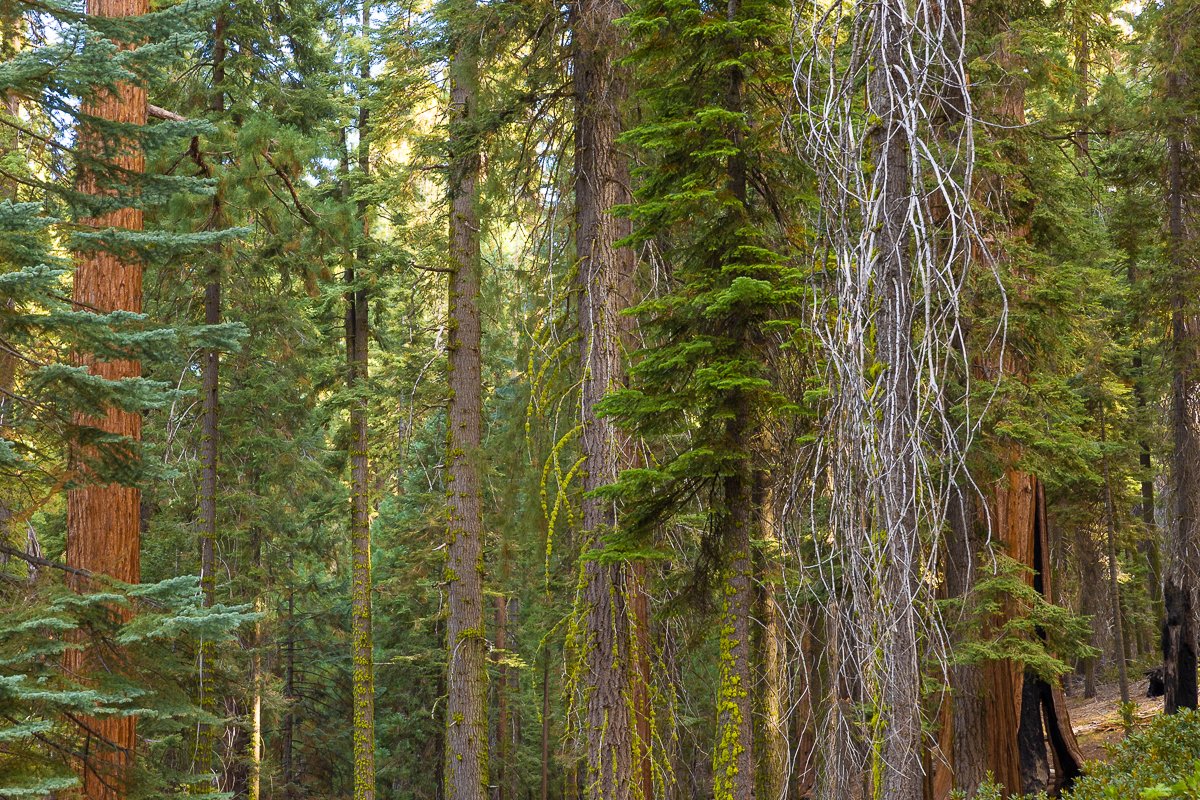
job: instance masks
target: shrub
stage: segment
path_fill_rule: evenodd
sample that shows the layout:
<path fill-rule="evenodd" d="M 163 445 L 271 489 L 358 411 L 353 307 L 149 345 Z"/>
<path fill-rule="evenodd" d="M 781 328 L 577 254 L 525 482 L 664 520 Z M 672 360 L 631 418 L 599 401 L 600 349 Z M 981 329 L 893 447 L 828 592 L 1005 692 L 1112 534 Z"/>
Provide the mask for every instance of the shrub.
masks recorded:
<path fill-rule="evenodd" d="M 1182 710 L 1179 714 L 1159 716 L 1146 728 L 1131 734 L 1113 747 L 1109 761 L 1090 764 L 1088 772 L 1065 797 L 1071 800 L 1110 800 L 1117 797 L 1123 800 L 1186 800 L 1200 798 L 1200 712 Z"/>

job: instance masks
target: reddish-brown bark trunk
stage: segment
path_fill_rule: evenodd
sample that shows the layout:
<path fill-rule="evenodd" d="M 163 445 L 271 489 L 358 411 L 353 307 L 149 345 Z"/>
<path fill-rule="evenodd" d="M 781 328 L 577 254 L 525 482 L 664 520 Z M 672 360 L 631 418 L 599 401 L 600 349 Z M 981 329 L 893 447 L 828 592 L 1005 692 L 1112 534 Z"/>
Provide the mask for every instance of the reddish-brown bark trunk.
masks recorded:
<path fill-rule="evenodd" d="M 85 462 L 90 454 L 76 448 L 71 457 L 82 485 L 68 492 L 66 562 L 70 566 L 133 584 L 140 581 L 140 489 L 107 482 L 88 474 Z M 82 793 L 89 800 L 117 800 L 125 795 L 129 770 L 136 750 L 136 717 L 87 718 L 83 751 L 90 755 L 81 765 Z M 72 296 L 76 308 L 101 312 L 119 310 L 140 312 L 142 308 L 142 265 L 129 256 L 98 250 L 78 255 Z M 100 89 L 83 103 L 83 114 L 114 122 L 144 126 L 146 119 L 146 94 L 144 88 L 122 83 L 113 90 Z M 81 121 L 78 139 L 81 151 L 99 156 L 117 169 L 140 174 L 144 169 L 144 156 L 137 142 L 121 142 L 115 151 L 107 150 L 99 132 Z M 75 423 L 127 437 L 132 443 L 141 440 L 141 414 L 111 408 L 100 418 L 76 416 Z M 75 354 L 76 363 L 109 380 L 140 377 L 140 363 L 130 360 L 103 360 L 82 351 Z M 89 0 L 86 11 L 100 17 L 128 17 L 148 13 L 148 0 Z M 114 228 L 137 231 L 144 227 L 141 209 L 123 208 L 81 222 L 95 229 Z M 68 650 L 64 663 L 68 671 L 79 676 L 100 667 L 88 651 Z M 80 192 L 94 194 L 109 192 L 92 169 L 81 169 L 78 182 Z M 128 610 L 113 612 L 128 619 Z M 77 580 L 77 588 L 88 589 Z"/>
<path fill-rule="evenodd" d="M 200 453 L 201 471 L 200 510 L 201 521 L 200 542 L 200 579 L 205 607 L 215 603 L 215 543 L 217 522 L 217 477 L 219 450 L 219 351 L 210 347 L 204 351 L 202 365 L 202 429 Z M 226 41 L 226 17 L 223 9 L 217 13 L 214 26 L 211 110 L 216 117 L 224 113 L 224 92 Z M 216 701 L 211 673 L 215 659 L 215 645 L 211 640 L 201 642 L 198 673 L 200 705 L 207 713 L 216 714 Z M 219 258 L 214 258 L 207 267 L 204 297 L 205 324 L 219 325 L 221 314 L 221 282 L 222 266 Z M 204 779 L 211 772 L 215 733 L 213 725 L 205 724 L 199 726 L 196 773 Z M 215 230 L 223 224 L 223 187 L 219 187 L 213 198 L 208 227 Z M 206 173 L 210 172 L 198 154 L 197 159 Z M 198 142 L 193 144 L 199 154 Z"/>
<path fill-rule="evenodd" d="M 1049 758 L 1055 767 L 1054 789 L 1066 788 L 1080 773 L 1082 756 L 1073 732 L 1062 691 L 1013 661 L 988 661 L 984 666 L 984 729 L 987 733 L 987 768 L 1007 793 L 1015 794 L 1035 790 L 1038 783 L 1048 780 L 1048 773 L 1043 766 Z M 1011 468 L 996 488 L 992 516 L 999 542 L 1008 556 L 1029 568 L 1026 582 L 1048 602 L 1053 601 L 1050 567 L 1048 530 L 1043 487 L 1034 475 Z M 1048 753 L 1044 744 L 1047 737 L 1051 745 Z"/>

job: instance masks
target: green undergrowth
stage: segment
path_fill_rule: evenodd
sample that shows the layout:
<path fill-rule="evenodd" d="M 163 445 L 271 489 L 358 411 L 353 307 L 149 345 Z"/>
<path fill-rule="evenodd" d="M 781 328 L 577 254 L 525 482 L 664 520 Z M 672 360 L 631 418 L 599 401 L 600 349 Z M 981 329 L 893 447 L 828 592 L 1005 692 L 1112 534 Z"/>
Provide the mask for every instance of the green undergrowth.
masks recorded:
<path fill-rule="evenodd" d="M 1200 797 L 1200 712 L 1183 711 L 1176 714 L 1157 717 L 1150 725 L 1113 744 L 1107 761 L 1090 763 L 1086 774 L 1066 796 L 1072 800 L 1108 800 L 1112 798 L 1151 800 L 1181 800 Z"/>
<path fill-rule="evenodd" d="M 1186 710 L 1173 715 L 1161 715 L 1144 728 L 1109 746 L 1107 760 L 1089 762 L 1085 768 L 1085 775 L 1068 791 L 1063 793 L 1062 800 L 1200 800 L 1200 712 Z M 973 796 L 973 800 L 1003 800 L 1003 788 L 989 781 Z M 1011 800 L 1042 800 L 1046 794 L 1025 795 Z M 959 800 L 964 796 L 956 792 L 953 796 Z"/>

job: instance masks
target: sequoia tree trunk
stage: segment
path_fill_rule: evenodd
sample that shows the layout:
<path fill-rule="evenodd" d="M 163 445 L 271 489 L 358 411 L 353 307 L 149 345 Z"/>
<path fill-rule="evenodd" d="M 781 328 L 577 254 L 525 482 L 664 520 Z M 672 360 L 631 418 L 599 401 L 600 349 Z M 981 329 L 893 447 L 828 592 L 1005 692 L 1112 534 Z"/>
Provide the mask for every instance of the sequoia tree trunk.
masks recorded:
<path fill-rule="evenodd" d="M 1026 777 L 1040 774 L 1037 763 L 1046 759 L 1044 740 L 1048 735 L 1055 767 L 1055 788 L 1063 788 L 1077 777 L 1080 756 L 1060 689 L 1051 687 L 1016 661 L 996 660 L 982 664 L 983 727 L 956 729 L 957 736 L 985 737 L 988 769 L 1007 795 L 1023 792 L 1023 765 Z M 994 546 L 1027 569 L 1026 581 L 1050 601 L 1050 564 L 1043 491 L 1037 476 L 1023 469 L 1021 444 L 1010 442 L 998 444 L 996 455 L 1004 466 L 995 486 L 987 519 Z M 1002 78 L 979 93 L 986 118 L 997 121 L 996 134 L 1002 137 L 1026 125 L 1026 73 L 1022 65 L 1019 32 L 1010 17 L 982 4 L 971 7 L 974 34 L 995 41 L 992 59 L 1001 69 Z M 998 216 L 996 239 L 1028 240 L 1032 232 L 1033 201 L 1021 197 L 1008 180 L 993 172 L 982 173 L 976 189 L 977 196 Z M 1027 265 L 1011 262 L 1007 251 L 992 253 L 1001 265 L 1012 267 L 1014 303 L 1026 300 Z M 1019 173 L 1028 160 L 1019 142 L 1000 142 L 995 147 Z M 1005 372 L 1018 378 L 1028 374 L 1028 353 L 1006 352 L 1003 363 Z M 1016 609 L 1007 604 L 990 624 L 999 627 Z M 1022 732 L 1022 719 L 1043 730 Z M 995 362 L 981 369 L 992 376 L 998 368 Z M 1021 741 L 1034 750 L 1022 753 Z M 1025 705 L 1039 703 L 1041 711 Z M 1026 689 L 1027 680 L 1036 683 Z"/>
<path fill-rule="evenodd" d="M 66 562 L 71 567 L 135 584 L 140 581 L 140 491 L 137 487 L 105 482 L 106 477 L 88 474 L 88 451 L 74 447 L 71 463 L 81 483 L 67 493 Z M 144 170 L 144 154 L 137 140 L 112 141 L 85 120 L 89 117 L 138 127 L 146 123 L 146 91 L 132 83 L 120 83 L 111 88 L 97 86 L 83 102 L 77 140 L 79 149 L 118 170 L 140 175 Z M 82 752 L 89 754 L 80 764 L 83 795 L 90 800 L 118 800 L 126 795 L 129 770 L 135 758 L 137 721 L 135 716 L 84 718 Z M 142 308 L 142 266 L 134 256 L 97 249 L 77 254 L 73 288 L 74 308 L 102 313 L 118 310 L 140 313 Z M 141 413 L 109 407 L 101 418 L 76 415 L 74 423 L 124 437 L 134 445 L 141 440 Z M 140 363 L 126 359 L 103 359 L 87 352 L 76 352 L 75 363 L 108 380 L 141 377 Z M 126 206 L 80 222 L 86 228 L 140 231 L 144 225 L 141 208 Z M 149 0 L 88 0 L 87 12 L 98 17 L 117 18 L 138 16 L 149 12 Z M 114 193 L 97 172 L 86 166 L 79 171 L 78 188 L 84 194 L 100 195 Z M 70 674 L 85 675 L 95 666 L 90 651 L 69 649 L 63 659 Z M 116 608 L 113 613 L 128 620 L 130 611 Z M 88 588 L 78 579 L 73 580 L 77 589 Z M 123 47 L 133 46 L 133 42 L 120 42 Z"/>

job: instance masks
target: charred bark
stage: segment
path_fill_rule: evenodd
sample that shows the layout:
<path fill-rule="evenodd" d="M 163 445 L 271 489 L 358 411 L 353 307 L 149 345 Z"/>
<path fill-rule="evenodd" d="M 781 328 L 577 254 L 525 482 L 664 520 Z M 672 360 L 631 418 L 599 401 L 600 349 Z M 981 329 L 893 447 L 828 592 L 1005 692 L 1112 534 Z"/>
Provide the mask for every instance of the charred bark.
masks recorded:
<path fill-rule="evenodd" d="M 1168 122 L 1167 163 L 1168 238 L 1167 249 L 1173 275 L 1174 294 L 1171 307 L 1171 359 L 1172 371 L 1170 420 L 1173 449 L 1171 467 L 1173 516 L 1169 533 L 1164 595 L 1165 616 L 1162 635 L 1166 713 L 1197 708 L 1197 644 L 1195 614 L 1195 566 L 1198 516 L 1196 507 L 1200 493 L 1200 433 L 1197 429 L 1195 398 L 1200 385 L 1197 375 L 1197 320 L 1191 288 L 1195 281 L 1189 253 L 1187 218 L 1188 173 L 1192 170 L 1185 151 L 1189 125 L 1179 112 L 1173 112 Z M 1172 27 L 1188 24 L 1169 12 L 1164 23 L 1173 60 L 1167 74 L 1166 98 L 1177 106 L 1184 102 L 1186 90 L 1181 51 L 1183 32 Z"/>

